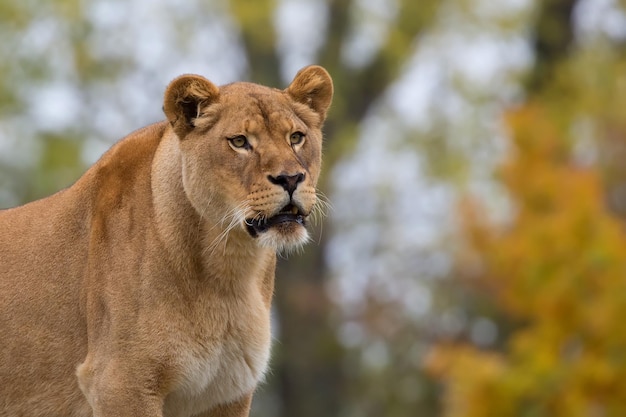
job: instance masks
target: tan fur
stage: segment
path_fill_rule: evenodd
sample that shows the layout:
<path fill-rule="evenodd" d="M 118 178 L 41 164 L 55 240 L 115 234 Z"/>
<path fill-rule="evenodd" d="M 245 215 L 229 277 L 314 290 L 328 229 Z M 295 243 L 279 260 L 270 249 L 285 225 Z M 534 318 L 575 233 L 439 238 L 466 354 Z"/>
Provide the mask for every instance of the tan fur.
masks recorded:
<path fill-rule="evenodd" d="M 317 203 L 315 188 L 321 164 L 322 124 L 332 97 L 332 83 L 325 69 L 313 66 L 302 69 L 284 92 L 250 83 L 235 83 L 218 88 L 203 77 L 188 74 L 175 79 L 166 90 L 163 108 L 168 120 L 134 132 L 116 144 L 71 187 L 52 196 L 21 207 L 0 211 L 0 416 L 169 416 L 239 417 L 248 415 L 252 393 L 266 371 L 270 346 L 270 310 L 277 250 L 289 250 L 307 241 L 307 230 L 296 221 L 285 221 L 255 235 L 247 224 L 274 216 L 290 203 L 307 216 Z M 302 178 L 290 197 L 288 189 L 275 179 L 281 176 Z M 245 134 L 249 147 L 240 149 L 227 140 Z M 304 143 L 292 145 L 290 135 L 298 131 L 305 133 Z"/>

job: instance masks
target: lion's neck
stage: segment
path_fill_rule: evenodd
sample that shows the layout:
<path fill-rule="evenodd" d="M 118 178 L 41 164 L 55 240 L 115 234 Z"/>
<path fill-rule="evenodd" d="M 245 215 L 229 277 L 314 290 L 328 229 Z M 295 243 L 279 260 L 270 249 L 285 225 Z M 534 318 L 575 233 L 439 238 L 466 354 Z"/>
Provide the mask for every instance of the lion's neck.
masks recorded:
<path fill-rule="evenodd" d="M 217 278 L 225 284 L 230 280 L 241 282 L 243 277 L 256 275 L 256 271 L 268 262 L 264 259 L 274 256 L 272 252 L 255 244 L 240 227 L 227 232 L 225 228 L 229 227 L 218 218 L 212 218 L 210 213 L 204 213 L 202 217 L 190 203 L 183 188 L 181 161 L 177 138 L 166 134 L 157 150 L 152 170 L 152 185 L 157 233 L 170 258 L 177 268 L 193 275 L 200 269 L 209 278 Z"/>

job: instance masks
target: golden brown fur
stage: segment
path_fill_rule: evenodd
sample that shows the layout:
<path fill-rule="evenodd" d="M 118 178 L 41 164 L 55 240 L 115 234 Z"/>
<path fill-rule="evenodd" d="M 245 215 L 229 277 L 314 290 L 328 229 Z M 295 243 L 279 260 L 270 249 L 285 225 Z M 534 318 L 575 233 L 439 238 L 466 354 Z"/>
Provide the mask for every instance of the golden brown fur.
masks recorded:
<path fill-rule="evenodd" d="M 235 83 L 219 88 L 200 76 L 188 75 L 175 79 L 166 90 L 164 104 L 167 121 L 141 129 L 117 143 L 69 189 L 21 207 L 0 211 L 0 416 L 184 416 L 239 417 L 248 415 L 252 392 L 266 370 L 270 344 L 269 311 L 273 291 L 276 250 L 289 250 L 307 241 L 304 222 L 316 204 L 315 188 L 321 164 L 322 124 L 332 97 L 332 82 L 324 69 L 314 66 L 302 69 L 284 92 L 250 83 Z"/>

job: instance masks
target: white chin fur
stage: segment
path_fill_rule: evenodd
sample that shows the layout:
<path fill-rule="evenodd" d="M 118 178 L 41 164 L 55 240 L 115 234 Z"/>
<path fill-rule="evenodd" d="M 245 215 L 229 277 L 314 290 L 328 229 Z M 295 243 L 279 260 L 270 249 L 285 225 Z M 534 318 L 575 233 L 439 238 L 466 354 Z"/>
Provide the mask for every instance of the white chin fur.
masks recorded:
<path fill-rule="evenodd" d="M 288 234 L 282 233 L 277 230 L 271 229 L 257 236 L 259 246 L 274 249 L 277 253 L 287 254 L 291 253 L 299 249 L 310 240 L 309 234 L 305 227 L 300 226 L 293 232 Z"/>

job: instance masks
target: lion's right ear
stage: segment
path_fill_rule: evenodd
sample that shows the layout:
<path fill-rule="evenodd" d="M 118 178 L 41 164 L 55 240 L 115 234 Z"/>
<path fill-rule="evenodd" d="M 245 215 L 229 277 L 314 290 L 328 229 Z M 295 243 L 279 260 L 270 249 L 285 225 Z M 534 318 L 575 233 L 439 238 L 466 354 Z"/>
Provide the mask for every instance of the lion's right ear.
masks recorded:
<path fill-rule="evenodd" d="M 205 78 L 199 75 L 182 75 L 173 80 L 165 90 L 163 110 L 168 120 L 172 126 L 176 134 L 182 139 L 194 128 L 194 119 L 198 117 L 202 108 L 218 100 L 219 96 L 219 88 Z"/>

